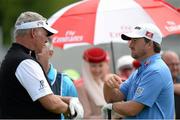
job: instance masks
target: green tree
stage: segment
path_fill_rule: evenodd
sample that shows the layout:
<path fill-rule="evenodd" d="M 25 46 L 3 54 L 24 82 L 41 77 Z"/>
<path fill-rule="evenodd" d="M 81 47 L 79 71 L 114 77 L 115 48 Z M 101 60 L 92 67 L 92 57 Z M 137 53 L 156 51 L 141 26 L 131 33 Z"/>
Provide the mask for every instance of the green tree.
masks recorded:
<path fill-rule="evenodd" d="M 0 26 L 2 26 L 3 36 L 2 42 L 5 46 L 9 46 L 12 41 L 12 35 L 14 26 L 13 26 L 17 18 L 20 14 L 21 12 L 28 11 L 35 11 L 48 18 L 49 17 L 58 10 L 72 3 L 77 2 L 77 0 L 1 0 L 0 3 Z"/>

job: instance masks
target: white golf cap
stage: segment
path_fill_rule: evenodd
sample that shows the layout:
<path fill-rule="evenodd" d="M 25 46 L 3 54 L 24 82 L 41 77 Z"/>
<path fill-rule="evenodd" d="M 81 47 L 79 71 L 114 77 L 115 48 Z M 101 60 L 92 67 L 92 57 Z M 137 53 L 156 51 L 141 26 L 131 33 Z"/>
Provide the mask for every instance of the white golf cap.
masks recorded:
<path fill-rule="evenodd" d="M 142 38 L 144 37 L 153 41 L 159 44 L 161 44 L 162 40 L 162 35 L 159 29 L 156 25 L 150 23 L 146 23 L 144 24 L 138 25 L 135 27 L 134 28 L 132 31 L 132 32 L 126 34 L 122 34 L 121 37 L 123 40 L 131 40 L 131 38 Z"/>
<path fill-rule="evenodd" d="M 15 26 L 15 29 L 18 30 L 23 29 L 38 28 L 42 27 L 43 28 L 48 31 L 48 36 L 50 36 L 54 34 L 58 33 L 58 31 L 54 29 L 49 25 L 48 24 L 46 20 L 37 20 L 39 21 L 35 21 L 23 23 L 20 24 Z"/>
<path fill-rule="evenodd" d="M 132 64 L 134 60 L 134 58 L 133 58 L 129 55 L 125 55 L 121 57 L 117 60 L 117 70 L 121 70 L 125 68 L 132 68 L 133 66 L 133 64 Z"/>

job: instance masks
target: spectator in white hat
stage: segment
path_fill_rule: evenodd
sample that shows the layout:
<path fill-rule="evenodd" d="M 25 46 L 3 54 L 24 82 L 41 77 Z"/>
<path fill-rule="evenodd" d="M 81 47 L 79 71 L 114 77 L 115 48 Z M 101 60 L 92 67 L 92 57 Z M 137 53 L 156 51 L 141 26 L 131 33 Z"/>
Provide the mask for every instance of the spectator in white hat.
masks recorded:
<path fill-rule="evenodd" d="M 133 72 L 129 79 L 122 83 L 122 79 L 118 76 L 114 74 L 109 74 L 106 78 L 104 86 L 104 92 L 105 100 L 109 103 L 102 109 L 106 112 L 107 109 L 110 109 L 120 114 L 125 116 L 126 119 L 174 119 L 174 91 L 173 82 L 170 71 L 167 66 L 161 58 L 160 52 L 161 48 L 162 36 L 160 30 L 153 24 L 147 23 L 141 24 L 143 25 L 138 25 L 133 29 L 131 33 L 126 34 L 122 34 L 121 37 L 123 40 L 127 40 L 129 43 L 129 47 L 131 51 L 131 56 L 140 62 L 141 66 Z"/>
<path fill-rule="evenodd" d="M 129 76 L 130 76 L 134 69 L 133 64 L 134 59 L 129 55 L 123 55 L 125 56 L 121 56 L 117 61 L 117 74 L 121 77 L 123 81 L 127 80 Z"/>

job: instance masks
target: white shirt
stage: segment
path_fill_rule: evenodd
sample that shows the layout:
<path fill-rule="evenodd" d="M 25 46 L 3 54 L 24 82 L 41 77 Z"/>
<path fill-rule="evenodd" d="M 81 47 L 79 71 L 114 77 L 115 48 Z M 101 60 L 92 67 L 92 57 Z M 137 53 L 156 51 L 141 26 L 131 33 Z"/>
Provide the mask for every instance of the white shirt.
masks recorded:
<path fill-rule="evenodd" d="M 29 59 L 26 59 L 21 62 L 17 68 L 15 74 L 17 78 L 21 84 L 27 91 L 31 97 L 33 101 L 35 101 L 40 98 L 49 94 L 51 94 L 53 93 L 46 79 L 42 69 L 38 63 L 33 60 Z"/>

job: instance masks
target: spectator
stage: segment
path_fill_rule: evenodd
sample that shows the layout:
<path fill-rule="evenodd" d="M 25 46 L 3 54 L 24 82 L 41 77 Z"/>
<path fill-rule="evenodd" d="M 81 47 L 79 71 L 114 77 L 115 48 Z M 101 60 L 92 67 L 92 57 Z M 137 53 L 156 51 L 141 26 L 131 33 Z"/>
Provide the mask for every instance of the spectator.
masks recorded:
<path fill-rule="evenodd" d="M 0 118 L 11 118 L 15 119 L 24 118 L 59 118 L 59 113 L 67 113 L 71 112 L 72 115 L 75 115 L 75 110 L 78 118 L 83 117 L 83 110 L 77 98 L 67 98 L 59 96 L 54 94 L 51 89 L 44 70 L 36 59 L 35 55 L 41 53 L 44 46 L 48 39 L 48 37 L 58 32 L 49 26 L 46 21 L 46 18 L 35 12 L 27 12 L 23 12 L 17 19 L 15 25 L 15 31 L 14 33 L 15 41 L 10 48 L 7 53 L 2 63 L 0 70 L 0 99 L 1 97 L 0 106 L 1 110 L 2 114 L 1 114 Z"/>
<path fill-rule="evenodd" d="M 174 93 L 175 97 L 175 107 L 176 115 L 176 119 L 180 119 L 180 94 L 178 94 L 177 90 L 178 92 L 178 88 L 180 92 L 180 88 L 176 87 L 178 86 L 179 83 L 180 85 L 180 61 L 179 57 L 175 52 L 171 51 L 166 51 L 162 53 L 162 58 L 168 66 L 171 72 L 171 73 L 173 79 L 174 85 L 175 95 Z"/>
<path fill-rule="evenodd" d="M 106 104 L 103 94 L 103 90 L 104 78 L 103 78 L 109 71 L 109 60 L 106 51 L 101 48 L 93 47 L 94 48 L 90 48 L 84 51 L 83 55 L 82 74 L 82 80 L 80 81 L 75 81 L 76 86 L 77 88 L 80 101 L 81 101 L 84 108 L 85 113 L 84 118 L 87 119 L 98 119 L 102 118 L 101 115 L 101 107 Z"/>
<path fill-rule="evenodd" d="M 164 61 L 168 66 L 171 72 L 174 84 L 175 83 L 180 82 L 180 79 L 178 75 L 180 74 L 180 62 L 179 57 L 175 52 L 171 51 L 166 51 L 162 53 L 162 58 Z"/>
<path fill-rule="evenodd" d="M 121 78 L 114 74 L 110 74 L 106 76 L 104 87 L 104 95 L 106 100 L 109 104 L 103 107 L 104 117 L 107 109 L 110 109 L 123 115 L 128 119 L 132 118 L 133 119 L 174 119 L 174 98 L 173 83 L 172 79 L 171 74 L 167 66 L 163 61 L 160 56 L 162 36 L 159 29 L 153 24 L 149 24 L 145 23 L 146 24 L 136 26 L 131 33 L 127 34 L 121 34 L 122 39 L 129 41 L 129 47 L 131 50 L 131 56 L 141 62 L 141 66 L 137 70 L 133 72 L 129 79 L 124 82 L 123 83 Z M 124 103 L 120 101 L 125 100 Z"/>
<path fill-rule="evenodd" d="M 42 51 L 42 52 L 37 55 L 38 57 L 38 59 L 41 64 L 46 72 L 46 73 L 48 77 L 48 79 L 51 85 L 51 87 L 54 93 L 56 93 L 56 95 L 67 96 L 73 97 L 77 97 L 77 91 L 73 83 L 71 78 L 69 78 L 66 74 L 58 72 L 53 66 L 54 65 L 50 64 L 50 59 L 53 55 L 54 51 L 53 50 L 53 46 L 52 41 L 53 40 L 49 39 Z M 65 117 L 62 115 L 61 119 L 62 119 Z M 68 116 L 66 117 L 70 117 L 72 116 Z"/>
<path fill-rule="evenodd" d="M 123 81 L 127 80 L 129 76 L 130 76 L 134 69 L 133 64 L 134 59 L 129 55 L 125 55 L 121 57 L 120 57 L 117 62 L 117 74 L 121 77 Z"/>

